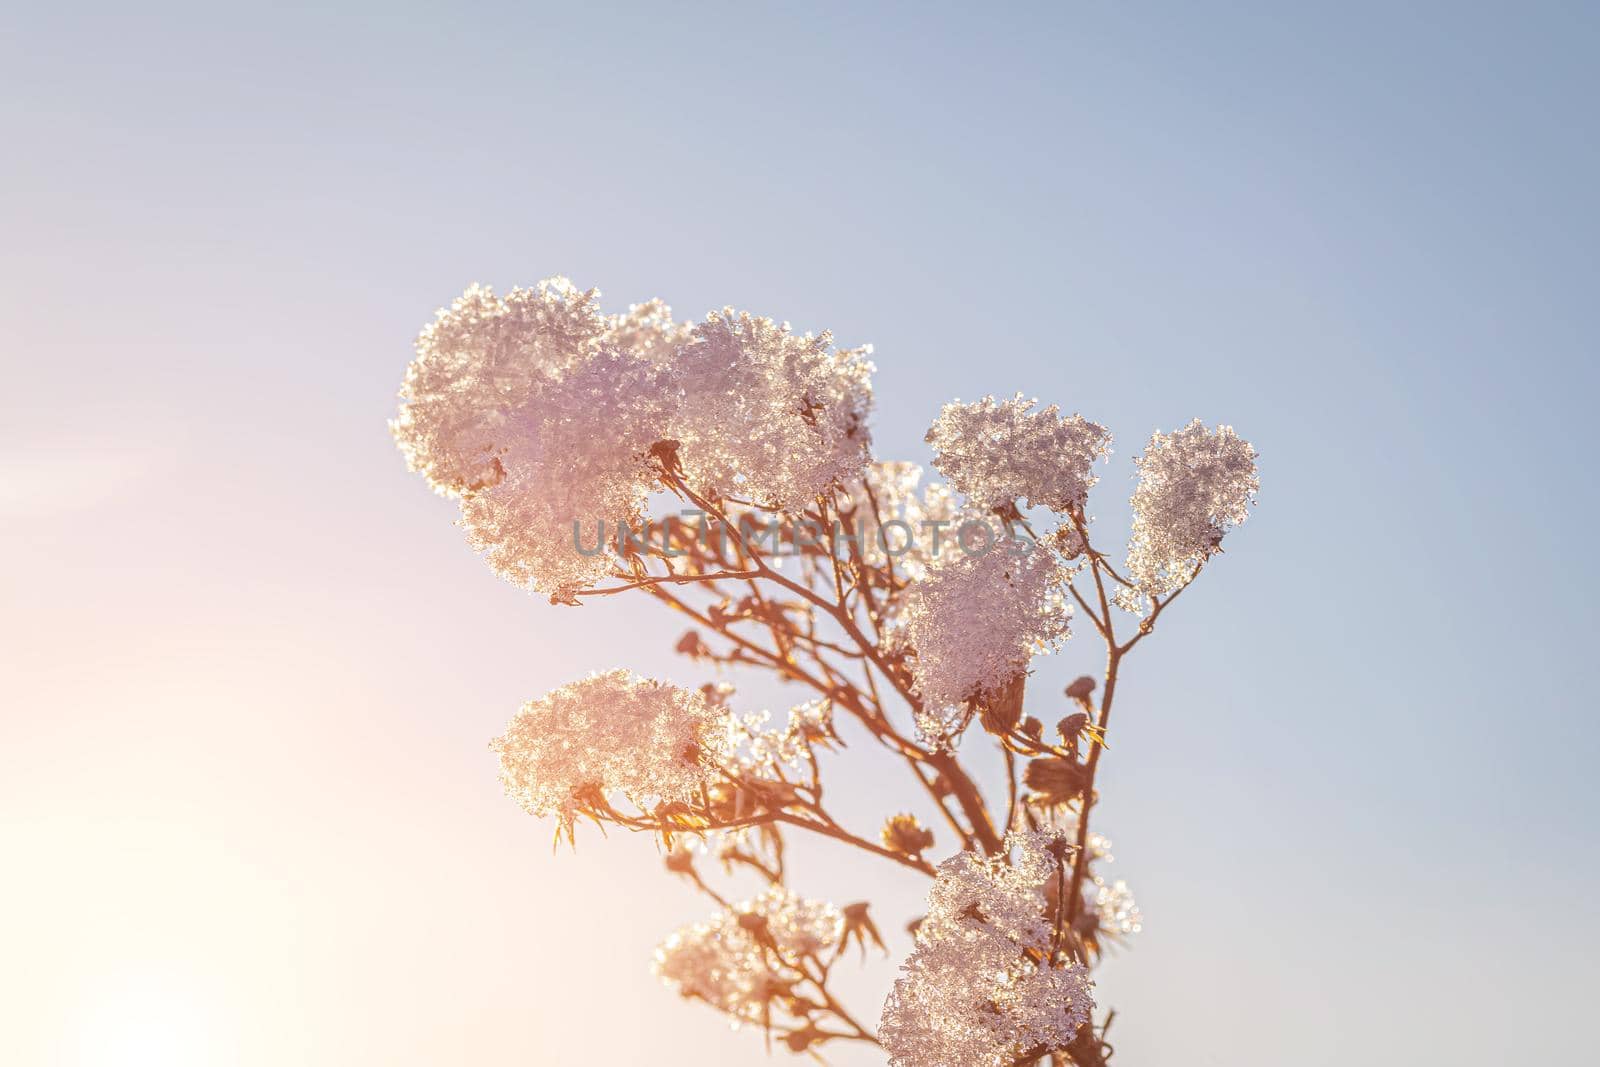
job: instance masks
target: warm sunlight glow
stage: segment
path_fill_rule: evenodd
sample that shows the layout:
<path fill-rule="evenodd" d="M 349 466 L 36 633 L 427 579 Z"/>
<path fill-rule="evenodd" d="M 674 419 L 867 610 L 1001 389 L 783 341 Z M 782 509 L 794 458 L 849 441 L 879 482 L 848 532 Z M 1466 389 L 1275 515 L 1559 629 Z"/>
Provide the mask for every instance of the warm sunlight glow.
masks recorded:
<path fill-rule="evenodd" d="M 76 1029 L 76 1047 L 70 1049 L 66 1062 L 74 1067 L 206 1067 L 217 1062 L 210 1031 L 211 1021 L 205 999 L 194 984 L 159 971 L 131 972 L 86 990 L 80 1025 Z"/>

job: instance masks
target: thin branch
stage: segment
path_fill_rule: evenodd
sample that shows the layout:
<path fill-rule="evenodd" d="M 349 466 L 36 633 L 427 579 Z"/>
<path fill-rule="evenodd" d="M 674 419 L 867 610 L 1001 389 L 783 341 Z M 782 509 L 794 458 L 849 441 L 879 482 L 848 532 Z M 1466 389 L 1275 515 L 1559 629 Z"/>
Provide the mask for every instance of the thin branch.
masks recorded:
<path fill-rule="evenodd" d="M 644 588 L 662 584 L 677 584 L 682 585 L 748 578 L 758 575 L 758 571 L 741 572 L 729 571 L 722 571 L 713 573 L 689 574 L 674 574 L 648 577 L 631 581 L 627 584 L 609 587 L 585 589 L 575 591 L 574 596 L 608 596 L 635 589 Z"/>

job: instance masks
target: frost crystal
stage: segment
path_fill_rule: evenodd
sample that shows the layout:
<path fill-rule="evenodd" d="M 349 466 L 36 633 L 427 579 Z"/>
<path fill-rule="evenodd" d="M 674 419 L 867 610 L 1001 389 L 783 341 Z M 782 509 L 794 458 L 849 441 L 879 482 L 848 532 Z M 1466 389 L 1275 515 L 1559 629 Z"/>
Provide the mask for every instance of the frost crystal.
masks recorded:
<path fill-rule="evenodd" d="M 617 669 L 570 683 L 522 706 L 503 735 L 490 743 L 501 760 L 501 780 L 508 794 L 532 815 L 556 815 L 567 828 L 590 800 L 618 793 L 642 808 L 657 802 L 692 802 L 714 776 L 713 766 L 730 754 L 731 738 L 725 711 L 709 703 L 703 695 Z"/>
<path fill-rule="evenodd" d="M 1121 880 L 1109 884 L 1097 876 L 1095 880 L 1094 903 L 1101 929 L 1113 934 L 1128 936 L 1138 933 L 1142 930 L 1142 914 L 1134 897 L 1126 882 Z"/>
<path fill-rule="evenodd" d="M 776 885 L 755 898 L 727 909 L 703 923 L 693 924 L 673 934 L 656 951 L 655 974 L 685 997 L 703 1001 L 739 1022 L 765 1024 L 771 1020 L 774 1001 L 788 1001 L 801 975 L 801 961 L 838 944 L 844 931 L 843 913 L 834 904 L 801 898 Z"/>
<path fill-rule="evenodd" d="M 608 328 L 601 341 L 605 345 L 626 351 L 655 362 L 663 363 L 670 362 L 678 348 L 689 341 L 693 328 L 693 323 L 674 323 L 670 306 L 660 299 L 652 299 L 642 304 L 631 305 L 627 313 L 608 317 Z"/>
<path fill-rule="evenodd" d="M 1064 602 L 1064 575 L 1053 553 L 1029 542 L 1000 540 L 982 554 L 972 554 L 959 547 L 943 551 L 924 579 L 913 584 L 907 593 L 902 638 L 915 650 L 914 677 L 924 705 L 919 726 L 932 739 L 943 740 L 964 722 L 962 706 L 971 699 L 996 691 L 1025 669 L 1033 654 L 1056 649 L 1069 635 L 1070 607 Z"/>
<path fill-rule="evenodd" d="M 1226 531 L 1245 521 L 1259 486 L 1255 450 L 1227 425 L 1211 432 L 1197 419 L 1173 434 L 1154 433 L 1144 453 L 1135 459 L 1139 482 L 1132 498 L 1133 524 L 1127 566 L 1138 591 L 1121 590 L 1118 602 L 1129 610 L 1140 610 L 1142 598 L 1170 592 L 1185 583 L 1196 566 L 1216 552 Z"/>
<path fill-rule="evenodd" d="M 692 487 L 708 496 L 732 495 L 785 511 L 799 511 L 836 482 L 856 476 L 868 460 L 872 365 L 865 357 L 869 349 L 835 350 L 830 335 L 794 335 L 787 325 L 727 309 L 694 328 L 692 342 L 680 349 L 674 361 L 683 393 L 672 436 L 681 442 L 680 458 Z"/>
<path fill-rule="evenodd" d="M 1046 885 L 1057 877 L 1060 838 L 1050 833 L 1014 833 L 1005 840 L 1011 856 L 984 859 L 965 851 L 941 864 L 930 896 L 928 914 L 918 928 L 915 947 L 885 1005 L 879 1035 L 892 1067 L 1006 1067 L 1024 1053 L 1062 1048 L 1068 1044 L 1093 1011 L 1092 984 L 1087 969 L 1066 959 L 1047 915 Z"/>
<path fill-rule="evenodd" d="M 1047 507 L 1058 512 L 1084 506 L 1088 491 L 1099 479 L 1091 472 L 1094 463 L 1108 454 L 1111 436 L 1106 429 L 1075 414 L 1061 418 L 1055 405 L 1033 412 L 1036 402 L 1019 395 L 1002 402 L 991 396 L 972 404 L 947 403 L 925 437 L 936 450 L 935 466 L 978 508 L 993 509 L 1025 498 L 1030 505 Z"/>

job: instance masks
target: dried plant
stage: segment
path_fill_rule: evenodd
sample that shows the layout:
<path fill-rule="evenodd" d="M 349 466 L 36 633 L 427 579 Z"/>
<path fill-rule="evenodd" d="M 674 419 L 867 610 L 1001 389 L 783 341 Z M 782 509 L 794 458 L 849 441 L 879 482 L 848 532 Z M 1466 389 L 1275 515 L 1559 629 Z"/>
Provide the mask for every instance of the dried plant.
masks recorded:
<path fill-rule="evenodd" d="M 817 1057 L 830 1042 L 872 1042 L 901 1067 L 1106 1063 L 1111 1013 L 1096 1015 L 1091 972 L 1109 945 L 1138 932 L 1143 920 L 1126 883 L 1103 878 L 1110 842 L 1091 829 L 1097 778 L 1123 663 L 1246 517 L 1258 486 L 1253 449 L 1227 426 L 1155 434 L 1138 463 L 1131 544 L 1122 569 L 1094 545 L 1086 501 L 1111 440 L 1104 427 L 1021 398 L 948 404 L 927 434 L 946 484 L 925 484 L 916 464 L 874 461 L 869 434 L 871 349 L 844 349 L 771 320 L 724 310 L 695 325 L 678 324 L 659 300 L 604 316 L 595 293 L 554 278 L 503 297 L 474 286 L 422 332 L 392 429 L 411 467 L 459 504 L 468 538 L 500 575 L 563 606 L 625 593 L 653 599 L 691 624 L 675 649 L 718 677 L 693 690 L 615 670 L 574 681 L 524 705 L 494 744 L 508 794 L 574 844 L 581 819 L 657 835 L 668 867 L 712 900 L 717 913 L 668 937 L 657 950 L 656 971 L 674 989 L 766 1034 L 768 1044 Z M 845 1007 L 829 980 L 849 947 L 884 946 L 867 901 L 838 906 L 793 893 L 785 846 L 793 833 L 813 834 L 931 878 L 925 915 L 876 1027 Z M 931 829 L 911 813 L 889 814 L 879 826 L 851 825 L 828 803 L 824 773 L 849 736 L 867 738 L 905 768 L 906 801 L 936 816 Z M 1059 699 L 1028 693 L 1029 661 L 1067 641 L 1076 611 L 1104 644 L 1103 675 L 1076 679 Z M 756 670 L 806 693 L 781 726 L 737 709 L 728 669 Z M 736 903 L 714 886 L 706 857 L 765 882 L 759 896 Z M 978 738 L 1004 760 L 1004 786 L 987 797 L 970 761 Z"/>

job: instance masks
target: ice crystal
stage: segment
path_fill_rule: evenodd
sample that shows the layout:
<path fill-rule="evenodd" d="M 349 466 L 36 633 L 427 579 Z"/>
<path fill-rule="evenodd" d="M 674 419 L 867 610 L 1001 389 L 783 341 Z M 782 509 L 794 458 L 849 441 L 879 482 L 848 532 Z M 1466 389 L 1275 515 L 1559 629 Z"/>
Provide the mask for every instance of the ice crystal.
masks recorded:
<path fill-rule="evenodd" d="M 656 297 L 642 304 L 631 305 L 628 312 L 608 317 L 606 331 L 602 338 L 602 344 L 629 352 L 654 362 L 667 363 L 671 361 L 678 348 L 689 341 L 693 328 L 693 323 L 674 323 L 670 306 Z"/>

